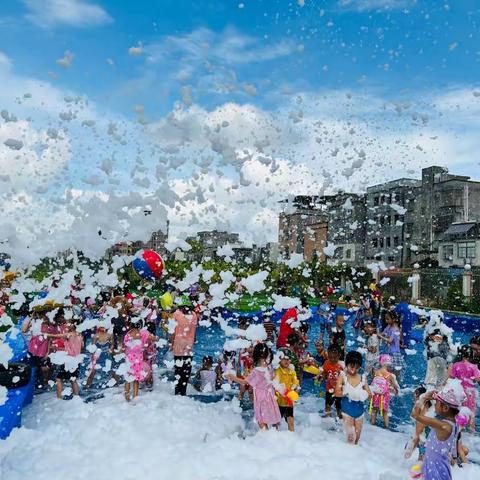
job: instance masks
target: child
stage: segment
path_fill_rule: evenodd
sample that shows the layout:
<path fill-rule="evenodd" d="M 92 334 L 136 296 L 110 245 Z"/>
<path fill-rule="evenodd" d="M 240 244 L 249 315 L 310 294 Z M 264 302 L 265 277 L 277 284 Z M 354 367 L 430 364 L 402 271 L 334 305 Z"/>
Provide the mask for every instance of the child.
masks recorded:
<path fill-rule="evenodd" d="M 466 396 L 464 406 L 470 409 L 471 413 L 469 425 L 472 432 L 475 432 L 475 419 L 477 408 L 477 392 L 475 382 L 480 382 L 480 369 L 472 362 L 473 356 L 473 350 L 470 345 L 463 345 L 459 350 L 460 361 L 456 362 L 450 367 L 449 376 L 452 378 L 460 380 Z"/>
<path fill-rule="evenodd" d="M 249 346 L 249 348 L 241 350 L 239 354 L 239 358 L 237 370 L 237 375 L 241 378 L 246 378 L 254 368 L 253 357 L 252 359 L 253 348 Z M 242 401 L 246 391 L 248 391 L 249 396 L 252 403 L 253 403 L 253 392 L 251 388 L 245 385 L 240 385 L 239 400 Z M 268 339 L 267 340 L 267 344 L 269 344 Z"/>
<path fill-rule="evenodd" d="M 194 378 L 193 384 L 196 390 L 203 393 L 214 392 L 216 389 L 216 383 L 217 375 L 213 367 L 213 358 L 210 356 L 204 356 L 202 360 L 202 366 L 197 372 Z"/>
<path fill-rule="evenodd" d="M 440 329 L 436 328 L 427 335 L 424 342 L 426 346 L 427 368 L 425 380 L 425 384 L 438 388 L 444 385 L 448 377 L 448 372 L 447 363 L 451 353 L 451 349 L 447 335 L 442 334 Z"/>
<path fill-rule="evenodd" d="M 346 355 L 345 364 L 345 371 L 341 374 L 337 380 L 335 395 L 337 397 L 342 397 L 341 408 L 345 431 L 348 443 L 357 445 L 359 441 L 363 425 L 364 405 L 365 401 L 371 394 L 365 377 L 360 375 L 359 371 L 362 365 L 362 356 L 359 352 L 351 351 Z"/>
<path fill-rule="evenodd" d="M 373 372 L 374 365 L 379 362 L 379 341 L 378 336 L 376 333 L 376 327 L 374 323 L 370 321 L 364 323 L 364 329 L 365 333 L 368 337 L 367 344 L 366 363 L 365 368 L 365 374 L 368 378 Z"/>
<path fill-rule="evenodd" d="M 412 412 L 412 417 L 417 421 L 431 428 L 425 447 L 425 455 L 422 467 L 423 480 L 451 480 L 451 458 L 456 446 L 458 428 L 455 422 L 455 418 L 466 397 L 462 387 L 459 381 L 450 379 L 447 383 L 440 391 L 436 393 L 432 391 L 424 395 L 422 399 L 417 402 Z M 435 399 L 435 410 L 436 418 L 431 418 L 421 413 L 425 410 L 425 403 Z"/>
<path fill-rule="evenodd" d="M 317 314 L 319 319 L 320 331 L 320 335 L 318 341 L 322 343 L 324 339 L 325 333 L 329 334 L 331 327 L 331 314 L 332 312 L 330 304 L 326 296 L 322 296 L 321 301 L 317 308 Z"/>
<path fill-rule="evenodd" d="M 89 366 L 90 370 L 86 383 L 87 388 L 90 387 L 96 374 L 99 373 L 103 376 L 112 370 L 112 359 L 113 337 L 105 328 L 99 326 L 92 338 L 92 345 L 86 348 L 90 351 L 94 350 L 92 354 L 91 361 Z M 119 382 L 119 377 L 112 371 L 112 376 L 118 385 Z"/>
<path fill-rule="evenodd" d="M 345 320 L 343 314 L 336 314 L 335 325 L 331 330 L 329 338 L 330 345 L 335 345 L 338 349 L 341 361 L 343 361 L 345 357 L 345 352 L 346 336 L 345 332 L 344 327 Z"/>
<path fill-rule="evenodd" d="M 83 346 L 83 336 L 77 332 L 75 324 L 71 323 L 69 324 L 65 324 L 64 330 L 66 334 L 62 339 L 62 347 L 68 356 L 64 364 L 61 365 L 58 371 L 56 379 L 56 388 L 57 398 L 62 399 L 62 393 L 63 389 L 62 380 L 70 381 L 73 395 L 79 395 L 79 386 L 77 380 L 79 376 L 80 369 L 79 364 L 83 359 L 83 355 L 81 353 Z M 77 358 L 71 362 L 69 357 Z M 57 352 L 61 351 L 59 348 Z"/>
<path fill-rule="evenodd" d="M 155 342 L 155 337 L 146 330 L 142 329 L 142 321 L 137 317 L 133 317 L 130 323 L 131 328 L 124 337 L 124 349 L 127 361 L 129 363 L 128 370 L 125 379 L 125 399 L 130 402 L 130 384 L 133 383 L 133 398 L 138 397 L 139 383 L 146 380 L 151 373 L 151 369 L 150 365 L 144 358 L 147 347 L 150 342 Z"/>
<path fill-rule="evenodd" d="M 389 355 L 392 361 L 392 367 L 394 372 L 397 377 L 399 376 L 404 366 L 404 362 L 402 354 L 400 350 L 400 345 L 401 333 L 398 324 L 398 319 L 396 316 L 395 312 L 390 311 L 386 313 L 385 319 L 387 326 L 383 331 L 382 334 L 378 334 L 378 337 L 385 342 L 385 345 L 382 353 Z"/>
<path fill-rule="evenodd" d="M 371 399 L 370 407 L 371 421 L 372 426 L 376 424 L 377 414 L 380 410 L 380 414 L 383 418 L 385 427 L 389 428 L 389 406 L 392 392 L 396 395 L 398 395 L 399 387 L 394 374 L 389 371 L 391 367 L 392 363 L 390 356 L 383 354 L 380 358 L 374 373 L 374 377 L 370 389 L 373 395 Z"/>
<path fill-rule="evenodd" d="M 425 454 L 425 447 L 426 439 L 430 431 L 430 427 L 423 424 L 417 421 L 415 425 L 415 433 L 406 446 L 404 456 L 407 459 L 411 457 L 414 449 L 418 447 L 419 453 L 418 460 L 422 462 Z M 421 414 L 431 418 L 435 416 L 434 412 L 432 409 L 432 402 L 428 401 L 422 404 Z M 426 393 L 426 388 L 422 385 L 417 388 L 414 392 L 414 397 L 415 403 L 419 401 L 421 396 Z"/>
<path fill-rule="evenodd" d="M 294 431 L 294 421 L 293 402 L 285 395 L 289 391 L 298 391 L 300 385 L 294 368 L 291 364 L 288 352 L 279 350 L 280 362 L 279 366 L 275 371 L 275 375 L 274 382 L 282 386 L 283 391 L 281 394 L 278 390 L 276 394 L 280 412 L 282 418 L 286 420 L 288 426 L 288 430 L 292 432 Z"/>
<path fill-rule="evenodd" d="M 332 405 L 335 404 L 336 411 L 338 418 L 342 418 L 341 405 L 341 397 L 335 397 L 335 391 L 338 378 L 343 370 L 343 368 L 339 361 L 339 352 L 337 346 L 333 345 L 330 345 L 327 351 L 328 359 L 324 362 L 321 373 L 318 380 L 326 380 L 325 403 L 325 415 L 330 417 L 331 413 Z"/>
<path fill-rule="evenodd" d="M 253 354 L 253 360 L 256 366 L 246 379 L 242 379 L 233 375 L 229 374 L 228 378 L 232 381 L 242 384 L 248 384 L 253 388 L 254 396 L 254 412 L 256 421 L 261 429 L 266 429 L 270 426 L 278 427 L 281 420 L 281 416 L 278 404 L 276 400 L 275 391 L 273 384 L 273 375 L 270 366 L 272 358 L 272 353 L 269 347 L 264 343 L 259 343 L 254 347 Z"/>

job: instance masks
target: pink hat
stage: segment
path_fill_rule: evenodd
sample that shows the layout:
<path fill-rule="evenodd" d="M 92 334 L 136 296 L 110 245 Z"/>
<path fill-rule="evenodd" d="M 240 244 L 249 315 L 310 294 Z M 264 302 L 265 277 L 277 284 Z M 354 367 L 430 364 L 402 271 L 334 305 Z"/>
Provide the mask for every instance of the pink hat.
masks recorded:
<path fill-rule="evenodd" d="M 434 399 L 439 401 L 451 407 L 458 409 L 462 406 L 466 399 L 466 395 L 464 391 L 460 381 L 457 379 L 449 379 L 444 387 L 439 391 L 434 394 Z"/>
<path fill-rule="evenodd" d="M 392 358 L 390 355 L 386 354 L 382 354 L 379 358 L 379 363 L 383 366 L 391 366 L 392 364 Z"/>

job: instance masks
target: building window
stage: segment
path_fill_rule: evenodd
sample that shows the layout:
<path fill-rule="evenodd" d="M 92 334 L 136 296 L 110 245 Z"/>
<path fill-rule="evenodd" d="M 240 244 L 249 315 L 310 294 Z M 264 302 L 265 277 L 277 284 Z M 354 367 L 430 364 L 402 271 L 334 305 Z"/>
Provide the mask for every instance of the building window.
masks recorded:
<path fill-rule="evenodd" d="M 395 256 L 389 256 L 388 259 L 388 261 L 393 262 L 395 261 Z"/>
<path fill-rule="evenodd" d="M 379 244 L 380 248 L 383 248 L 384 246 L 384 238 L 380 238 L 380 240 Z"/>
<path fill-rule="evenodd" d="M 371 242 L 372 243 L 372 247 L 377 248 L 378 246 L 378 240 L 377 238 L 373 238 Z"/>
<path fill-rule="evenodd" d="M 400 215 L 398 214 L 396 214 L 395 213 L 394 218 L 395 223 L 398 221 L 400 221 Z"/>
<path fill-rule="evenodd" d="M 400 246 L 399 245 L 399 237 L 397 236 L 395 236 L 393 240 L 394 247 Z"/>
<path fill-rule="evenodd" d="M 463 242 L 457 244 L 458 252 L 458 257 L 461 258 L 473 258 L 476 256 L 475 247 L 475 242 Z"/>
<path fill-rule="evenodd" d="M 337 247 L 334 254 L 335 258 L 343 259 L 344 253 L 344 248 L 342 247 Z"/>
<path fill-rule="evenodd" d="M 391 245 L 391 239 L 392 238 L 388 237 L 386 239 L 386 247 L 390 247 Z"/>
<path fill-rule="evenodd" d="M 385 218 L 384 216 L 380 216 L 379 219 L 380 225 L 382 225 L 383 226 L 385 222 Z"/>
<path fill-rule="evenodd" d="M 443 259 L 446 260 L 451 260 L 453 259 L 454 247 L 453 245 L 444 245 L 443 248 Z"/>
<path fill-rule="evenodd" d="M 379 204 L 379 197 L 377 196 L 378 197 L 374 197 L 374 206 L 378 206 Z"/>
<path fill-rule="evenodd" d="M 345 258 L 347 259 L 351 259 L 351 249 L 347 249 L 345 252 Z"/>
<path fill-rule="evenodd" d="M 386 217 L 387 225 L 389 225 L 390 227 L 391 223 L 391 216 L 388 216 Z"/>

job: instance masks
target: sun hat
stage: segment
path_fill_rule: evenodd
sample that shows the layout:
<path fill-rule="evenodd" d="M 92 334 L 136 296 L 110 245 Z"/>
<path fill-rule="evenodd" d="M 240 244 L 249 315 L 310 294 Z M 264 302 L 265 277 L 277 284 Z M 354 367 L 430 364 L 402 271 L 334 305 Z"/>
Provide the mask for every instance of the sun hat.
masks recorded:
<path fill-rule="evenodd" d="M 433 398 L 448 406 L 458 409 L 462 406 L 466 399 L 466 395 L 459 379 L 449 379 L 443 388 L 434 394 Z"/>
<path fill-rule="evenodd" d="M 386 354 L 382 354 L 379 358 L 379 363 L 383 366 L 391 366 L 392 364 L 392 358 L 390 355 Z"/>

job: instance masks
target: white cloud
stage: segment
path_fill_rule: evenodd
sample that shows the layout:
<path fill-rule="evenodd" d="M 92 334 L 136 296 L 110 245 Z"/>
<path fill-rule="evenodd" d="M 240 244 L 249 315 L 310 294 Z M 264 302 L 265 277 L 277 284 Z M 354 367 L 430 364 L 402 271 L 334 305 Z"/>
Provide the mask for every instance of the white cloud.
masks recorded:
<path fill-rule="evenodd" d="M 92 3 L 87 0 L 22 0 L 29 12 L 26 16 L 31 22 L 42 28 L 50 28 L 63 25 L 75 27 L 81 27 L 96 26 L 111 23 L 112 19 L 108 13 L 100 6 Z"/>
<path fill-rule="evenodd" d="M 179 55 L 183 58 L 189 59 L 195 63 L 202 63 L 207 59 L 228 64 L 241 64 L 266 61 L 290 55 L 295 52 L 296 46 L 293 42 L 289 41 L 270 43 L 240 32 L 229 26 L 222 32 L 218 33 L 206 28 L 200 28 L 181 36 L 166 36 L 160 41 L 144 47 L 148 54 L 148 59 L 150 63 L 162 61 L 168 56 Z"/>
<path fill-rule="evenodd" d="M 400 9 L 407 8 L 413 6 L 417 3 L 417 0 L 339 0 L 339 5 L 342 9 L 360 11 L 378 10 L 383 9 L 387 10 Z"/>
<path fill-rule="evenodd" d="M 0 52 L 0 69 L 9 70 L 11 66 L 11 61 L 10 59 L 6 54 L 1 51 Z"/>

